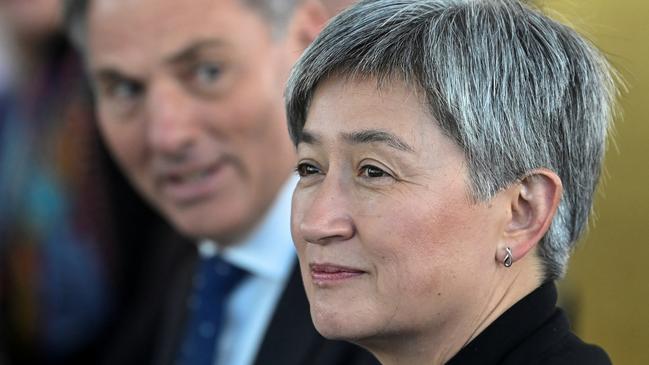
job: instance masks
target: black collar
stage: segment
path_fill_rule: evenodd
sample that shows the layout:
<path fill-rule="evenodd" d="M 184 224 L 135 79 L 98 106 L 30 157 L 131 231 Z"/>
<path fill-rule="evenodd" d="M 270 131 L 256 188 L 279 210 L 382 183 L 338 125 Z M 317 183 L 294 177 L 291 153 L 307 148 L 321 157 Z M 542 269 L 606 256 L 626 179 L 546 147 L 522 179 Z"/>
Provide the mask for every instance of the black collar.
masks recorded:
<path fill-rule="evenodd" d="M 450 360 L 446 365 L 462 365 L 473 364 L 490 365 L 501 364 L 507 355 L 515 349 L 547 321 L 556 310 L 557 292 L 554 282 L 547 282 L 526 296 L 505 312 Z"/>

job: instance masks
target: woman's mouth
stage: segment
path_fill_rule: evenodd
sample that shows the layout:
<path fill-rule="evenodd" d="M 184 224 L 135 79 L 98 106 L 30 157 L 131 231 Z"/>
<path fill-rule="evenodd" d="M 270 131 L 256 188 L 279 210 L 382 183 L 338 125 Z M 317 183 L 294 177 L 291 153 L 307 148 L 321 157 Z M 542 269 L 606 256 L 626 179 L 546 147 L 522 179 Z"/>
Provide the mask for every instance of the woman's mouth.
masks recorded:
<path fill-rule="evenodd" d="M 366 273 L 365 271 L 359 269 L 327 263 L 321 264 L 313 263 L 309 265 L 312 280 L 317 286 L 322 286 L 330 284 L 334 284 L 358 277 Z"/>

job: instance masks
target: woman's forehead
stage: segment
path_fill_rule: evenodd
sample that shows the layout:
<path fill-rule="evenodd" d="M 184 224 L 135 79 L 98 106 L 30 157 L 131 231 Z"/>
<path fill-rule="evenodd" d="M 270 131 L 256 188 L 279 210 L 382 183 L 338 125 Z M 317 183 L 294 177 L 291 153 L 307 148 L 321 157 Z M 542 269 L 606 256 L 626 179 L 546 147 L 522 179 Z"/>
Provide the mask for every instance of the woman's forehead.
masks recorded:
<path fill-rule="evenodd" d="M 437 124 L 423 101 L 403 82 L 379 85 L 374 79 L 355 79 L 336 78 L 327 80 L 317 87 L 305 123 L 302 140 L 307 139 L 311 141 L 335 137 L 347 142 L 372 141 L 382 141 L 403 150 L 413 150 L 412 143 L 428 129 L 437 128 Z"/>

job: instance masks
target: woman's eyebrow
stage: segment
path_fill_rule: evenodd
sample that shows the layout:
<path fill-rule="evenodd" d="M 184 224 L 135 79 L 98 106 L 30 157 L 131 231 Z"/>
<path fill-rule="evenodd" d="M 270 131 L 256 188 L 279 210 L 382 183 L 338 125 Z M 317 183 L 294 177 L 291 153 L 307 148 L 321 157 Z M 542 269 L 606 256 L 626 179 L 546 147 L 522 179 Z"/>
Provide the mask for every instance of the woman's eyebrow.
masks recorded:
<path fill-rule="evenodd" d="M 304 130 L 302 130 L 299 134 L 297 143 L 298 145 L 302 143 L 314 145 L 319 145 L 322 143 L 321 140 L 322 138 L 316 133 Z"/>
<path fill-rule="evenodd" d="M 376 142 L 385 144 L 395 149 L 405 152 L 414 153 L 414 148 L 398 137 L 393 134 L 383 130 L 368 129 L 366 130 L 357 131 L 346 133 L 342 133 L 342 136 L 345 141 L 351 144 L 361 144 L 374 143 Z"/>
<path fill-rule="evenodd" d="M 382 143 L 397 150 L 410 153 L 414 153 L 415 149 L 397 136 L 387 131 L 376 129 L 368 129 L 364 130 L 349 132 L 344 132 L 340 134 L 345 143 L 355 144 Z M 317 133 L 311 131 L 303 130 L 300 134 L 298 144 L 302 143 L 314 145 L 318 145 L 322 144 L 322 137 Z"/>

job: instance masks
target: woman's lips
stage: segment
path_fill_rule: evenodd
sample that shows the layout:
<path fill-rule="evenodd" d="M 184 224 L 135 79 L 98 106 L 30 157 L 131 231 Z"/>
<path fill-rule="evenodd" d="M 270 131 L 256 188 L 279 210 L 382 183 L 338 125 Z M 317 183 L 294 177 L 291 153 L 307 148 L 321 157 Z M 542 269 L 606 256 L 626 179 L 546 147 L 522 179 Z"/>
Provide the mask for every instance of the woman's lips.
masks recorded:
<path fill-rule="evenodd" d="M 366 273 L 365 271 L 358 269 L 327 263 L 321 264 L 313 263 L 309 265 L 312 280 L 317 285 L 321 285 L 332 284 L 360 276 Z"/>

